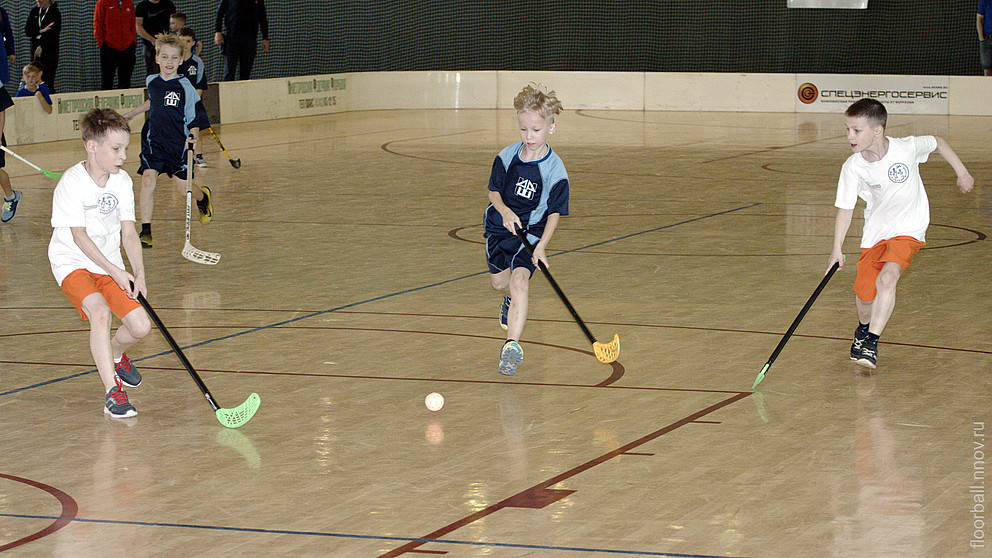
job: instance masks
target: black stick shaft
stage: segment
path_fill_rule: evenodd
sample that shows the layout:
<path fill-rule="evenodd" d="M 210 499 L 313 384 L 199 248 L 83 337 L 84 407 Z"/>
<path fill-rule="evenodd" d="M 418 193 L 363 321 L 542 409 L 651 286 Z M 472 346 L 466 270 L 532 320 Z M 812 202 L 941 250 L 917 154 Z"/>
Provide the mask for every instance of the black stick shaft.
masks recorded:
<path fill-rule="evenodd" d="M 156 313 L 149 304 L 143 295 L 138 293 L 137 300 L 147 312 L 170 346 L 182 363 L 207 400 L 214 412 L 221 408 L 214 400 L 207 387 L 192 366 L 177 343 L 168 331 Z"/>
<path fill-rule="evenodd" d="M 781 340 L 766 363 L 766 366 L 772 364 L 784 347 L 802 320 L 832 276 L 839 267 L 839 263 L 835 263 L 823 278 Z"/>
<path fill-rule="evenodd" d="M 564 293 L 550 273 L 546 266 L 542 261 L 538 260 L 538 265 L 541 270 L 580 328 L 591 343 L 597 343 L 595 338 L 579 316 L 577 312 L 569 301 Z M 526 237 L 526 233 L 519 229 L 516 229 L 516 233 L 528 251 L 533 256 L 535 248 L 531 244 Z"/>

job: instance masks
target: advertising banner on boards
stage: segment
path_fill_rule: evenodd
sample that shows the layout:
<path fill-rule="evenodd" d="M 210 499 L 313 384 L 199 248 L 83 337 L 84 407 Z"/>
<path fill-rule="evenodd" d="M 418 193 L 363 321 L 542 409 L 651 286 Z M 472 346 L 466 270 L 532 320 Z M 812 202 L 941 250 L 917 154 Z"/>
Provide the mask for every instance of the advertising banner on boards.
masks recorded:
<path fill-rule="evenodd" d="M 862 98 L 873 98 L 883 103 L 890 114 L 924 114 L 947 115 L 949 110 L 948 76 L 867 75 L 824 74 L 796 74 L 796 112 L 816 112 L 841 113 L 852 103 Z"/>

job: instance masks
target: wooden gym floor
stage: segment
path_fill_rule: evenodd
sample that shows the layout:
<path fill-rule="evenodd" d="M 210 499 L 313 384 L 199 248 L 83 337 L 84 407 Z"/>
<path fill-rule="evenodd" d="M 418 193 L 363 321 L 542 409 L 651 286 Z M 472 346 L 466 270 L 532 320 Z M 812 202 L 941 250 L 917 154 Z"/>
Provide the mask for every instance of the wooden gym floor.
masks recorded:
<path fill-rule="evenodd" d="M 491 162 L 500 148 L 517 140 L 513 111 L 367 111 L 218 128 L 227 149 L 244 164 L 235 171 L 208 136 L 202 182 L 213 186 L 216 217 L 207 227 L 193 226 L 193 245 L 223 254 L 215 268 L 183 260 L 183 200 L 164 179 L 156 192 L 155 247 L 145 251 L 149 298 L 222 407 L 234 407 L 256 391 L 263 402 L 258 414 L 239 430 L 224 429 L 157 330 L 130 351 L 145 383 L 127 392 L 140 414 L 131 420 L 108 419 L 88 345 L 88 330 L 54 283 L 46 257 L 53 182 L 7 157 L 14 187 L 25 193 L 17 217 L 0 227 L 0 550 L 24 556 L 183 556 L 219 554 L 367 557 L 382 556 L 982 556 L 987 535 L 974 499 L 984 496 L 992 364 L 990 118 L 890 116 L 889 136 L 935 133 L 946 137 L 978 180 L 975 192 L 961 195 L 950 167 L 935 153 L 922 169 L 933 209 L 927 245 L 900 281 L 896 310 L 881 340 L 878 370 L 870 374 L 847 359 L 855 320 L 852 264 L 834 276 L 755 394 L 750 389 L 754 378 L 820 279 L 831 246 L 837 174 L 849 151 L 840 115 L 567 111 L 551 141 L 571 174 L 571 212 L 551 243 L 551 271 L 599 340 L 621 335 L 621 358 L 603 366 L 543 277 L 533 277 L 523 365 L 513 378 L 497 374 L 499 297 L 489 287 L 480 228 Z M 16 146 L 18 153 L 48 170 L 62 170 L 84 157 L 80 142 Z M 850 262 L 856 257 L 861 221 L 857 218 L 845 247 Z M 436 390 L 447 399 L 439 413 L 426 410 L 423 397 Z M 135 135 L 125 169 L 135 172 L 139 147 Z"/>

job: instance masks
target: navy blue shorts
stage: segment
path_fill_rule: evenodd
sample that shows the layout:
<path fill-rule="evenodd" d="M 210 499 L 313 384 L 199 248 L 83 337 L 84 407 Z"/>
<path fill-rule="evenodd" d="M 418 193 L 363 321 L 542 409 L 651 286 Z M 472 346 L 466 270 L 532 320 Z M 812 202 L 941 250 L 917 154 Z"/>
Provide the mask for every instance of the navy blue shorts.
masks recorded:
<path fill-rule="evenodd" d="M 496 274 L 508 269 L 512 270 L 521 267 L 526 268 L 533 274 L 536 268 L 532 261 L 532 257 L 518 237 L 511 235 L 499 235 L 490 233 L 487 237 L 486 252 L 490 274 Z M 528 234 L 528 238 L 533 243 L 540 239 Z"/>
<path fill-rule="evenodd" d="M 150 169 L 178 178 L 182 180 L 186 180 L 186 138 L 182 137 L 171 138 L 171 141 L 162 141 L 163 138 L 150 139 L 148 131 L 149 125 L 147 117 L 141 132 L 141 151 L 139 157 L 140 164 L 137 172 L 138 176 L 143 174 L 145 170 Z"/>
<path fill-rule="evenodd" d="M 186 161 L 182 159 L 177 160 L 172 157 L 165 159 L 160 159 L 152 156 L 148 156 L 143 151 L 139 157 L 140 164 L 136 174 L 143 175 L 144 171 L 151 168 L 161 174 L 166 174 L 171 177 L 175 177 L 181 180 L 186 180 L 187 174 Z"/>
<path fill-rule="evenodd" d="M 0 112 L 4 111 L 10 107 L 14 106 L 14 102 L 4 87 L 0 87 Z M 5 167 L 5 152 L 0 151 L 0 168 Z M 5 138 L 1 133 L 0 136 L 0 145 L 7 146 Z"/>

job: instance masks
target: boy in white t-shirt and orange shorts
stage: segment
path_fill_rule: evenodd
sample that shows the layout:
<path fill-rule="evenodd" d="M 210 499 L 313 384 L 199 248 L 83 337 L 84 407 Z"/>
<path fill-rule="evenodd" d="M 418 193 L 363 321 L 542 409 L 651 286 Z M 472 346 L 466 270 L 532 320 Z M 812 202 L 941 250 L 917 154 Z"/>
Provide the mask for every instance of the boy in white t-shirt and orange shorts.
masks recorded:
<path fill-rule="evenodd" d="M 930 153 L 936 151 L 950 164 L 957 174 L 957 184 L 962 193 L 968 193 L 974 186 L 974 180 L 960 159 L 943 138 L 932 136 L 888 138 L 884 134 L 888 114 L 883 104 L 873 99 L 862 99 L 849 106 L 845 113 L 848 141 L 854 153 L 844 163 L 840 176 L 835 204 L 838 209 L 835 222 L 833 249 L 828 262 L 828 270 L 835 262 L 844 267 L 842 248 L 858 198 L 865 199 L 864 221 L 861 245 L 862 251 L 857 263 L 857 274 L 854 286 L 859 322 L 851 348 L 850 358 L 860 365 L 874 369 L 877 362 L 877 342 L 894 308 L 896 286 L 901 274 L 912 262 L 914 254 L 925 244 L 925 233 L 929 224 L 929 203 L 919 171 L 919 164 L 927 161 Z"/>
<path fill-rule="evenodd" d="M 111 109 L 91 109 L 79 121 L 87 159 L 66 170 L 54 191 L 52 225 L 54 229 L 48 252 L 53 274 L 65 294 L 84 320 L 90 322 L 90 348 L 105 389 L 105 413 L 115 418 L 126 418 L 138 414 L 127 398 L 122 386 L 136 387 L 142 380 L 124 352 L 147 335 L 151 327 L 148 315 L 136 300 L 138 293 L 147 294 L 141 247 L 135 225 L 133 183 L 127 172 L 121 172 L 130 138 L 130 129 L 126 119 Z M 122 320 L 122 324 L 111 338 L 112 313 Z M 122 245 L 134 273 L 127 273 L 121 254 Z"/>

